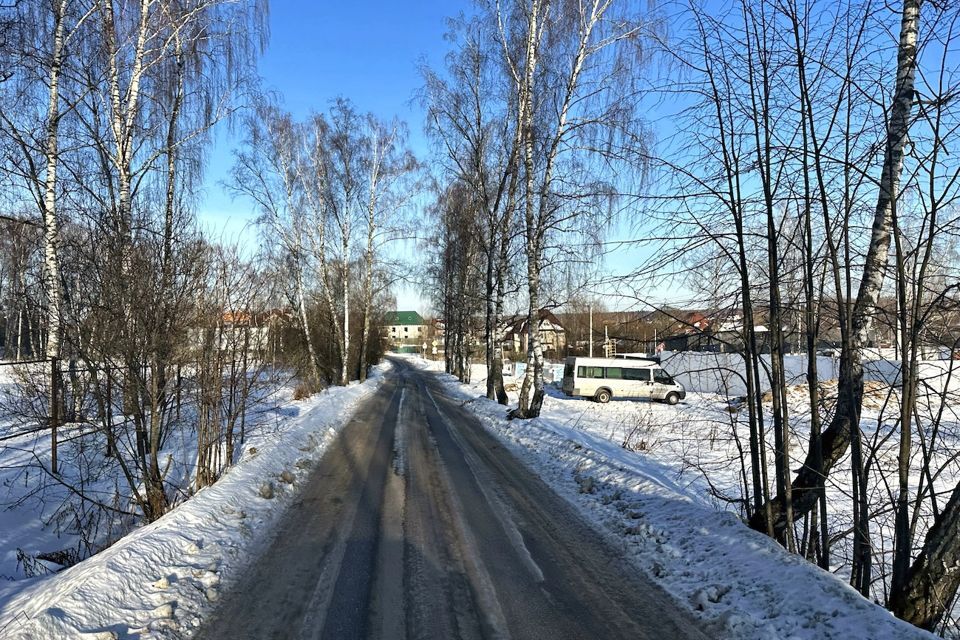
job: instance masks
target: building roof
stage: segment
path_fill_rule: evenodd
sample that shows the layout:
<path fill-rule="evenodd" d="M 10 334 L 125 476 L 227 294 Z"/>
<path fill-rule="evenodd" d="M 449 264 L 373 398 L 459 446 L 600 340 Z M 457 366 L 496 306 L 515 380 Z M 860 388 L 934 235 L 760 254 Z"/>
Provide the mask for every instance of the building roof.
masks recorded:
<path fill-rule="evenodd" d="M 549 330 L 560 332 L 565 332 L 565 328 L 555 314 L 548 310 L 543 308 L 538 311 L 539 323 L 539 327 L 540 331 Z M 527 314 L 522 314 L 511 318 L 507 318 L 507 326 L 506 335 L 509 336 L 514 334 L 518 335 L 526 333 L 526 327 L 528 318 Z"/>
<path fill-rule="evenodd" d="M 426 325 L 427 323 L 419 313 L 415 311 L 388 311 L 385 315 L 384 324 L 388 326 L 395 325 Z"/>

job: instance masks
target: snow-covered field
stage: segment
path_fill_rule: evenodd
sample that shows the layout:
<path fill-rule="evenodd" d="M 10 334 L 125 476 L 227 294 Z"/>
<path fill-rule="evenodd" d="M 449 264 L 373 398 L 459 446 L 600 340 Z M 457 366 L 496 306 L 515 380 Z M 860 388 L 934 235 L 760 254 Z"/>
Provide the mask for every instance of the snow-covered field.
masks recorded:
<path fill-rule="evenodd" d="M 442 376 L 449 395 L 458 397 L 480 417 L 482 423 L 505 442 L 563 496 L 623 547 L 626 556 L 701 617 L 718 637 L 744 639 L 898 639 L 934 637 L 894 618 L 887 610 L 860 597 L 840 575 L 824 572 L 743 524 L 726 498 L 737 498 L 741 471 L 733 427 L 737 420 L 725 397 L 691 392 L 686 401 L 674 407 L 643 401 L 613 401 L 605 405 L 566 397 L 549 387 L 540 419 L 507 421 L 505 408 L 483 398 L 485 369 L 475 365 L 472 385 L 462 385 L 451 376 Z M 442 370 L 442 363 L 409 358 L 411 362 L 428 369 Z M 796 456 L 803 455 L 799 433 Z M 838 494 L 844 490 L 841 484 L 831 488 Z M 867 409 L 876 418 L 880 408 Z M 510 394 L 515 407 L 516 392 Z"/>
<path fill-rule="evenodd" d="M 738 419 L 724 396 L 693 392 L 677 407 L 647 402 L 615 401 L 605 405 L 567 398 L 549 389 L 541 419 L 507 421 L 505 408 L 482 398 L 484 367 L 475 367 L 473 385 L 461 385 L 449 375 L 443 378 L 448 394 L 461 398 L 482 422 L 624 550 L 625 561 L 635 562 L 702 619 L 716 637 L 744 639 L 914 638 L 933 637 L 899 621 L 882 608 L 861 598 L 844 582 L 842 541 L 837 548 L 837 576 L 823 572 L 742 524 L 735 513 L 741 478 L 736 438 Z M 286 399 L 275 405 L 244 445 L 239 463 L 214 485 L 203 490 L 152 525 L 141 527 L 98 554 L 54 575 L 24 578 L 16 549 L 35 552 L 72 545 L 68 529 L 32 510 L 30 499 L 0 512 L 0 566 L 11 580 L 0 582 L 0 638 L 173 638 L 189 636 L 228 585 L 269 540 L 271 530 L 302 479 L 359 402 L 374 391 L 383 371 L 365 384 L 329 390 L 301 403 Z M 21 456 L 44 455 L 46 433 L 0 452 L 0 487 L 7 503 L 28 493 L 33 481 L 21 471 L 9 472 Z M 874 435 L 882 439 L 889 408 L 882 393 L 869 397 L 864 416 L 865 429 L 874 424 Z M 830 499 L 842 514 L 846 467 L 840 466 Z M 803 456 L 803 414 L 798 411 L 795 457 Z M 436 371 L 442 364 L 410 358 L 411 362 Z M 880 522 L 877 547 L 882 562 L 885 534 Z M 803 407 L 803 395 L 796 389 L 796 407 Z M 840 530 L 847 524 L 834 516 L 834 526 Z"/>
<path fill-rule="evenodd" d="M 201 490 L 156 522 L 137 529 L 103 551 L 56 574 L 27 578 L 10 572 L 22 571 L 15 549 L 58 549 L 75 542 L 53 522 L 44 522 L 43 513 L 30 512 L 31 501 L 17 503 L 13 500 L 29 492 L 34 480 L 20 472 L 12 475 L 0 468 L 4 503 L 13 505 L 0 513 L 0 573 L 6 572 L 7 580 L 0 583 L 0 639 L 137 638 L 177 638 L 189 635 L 217 600 L 223 586 L 235 579 L 249 560 L 269 541 L 272 527 L 295 493 L 298 485 L 348 418 L 356 404 L 373 392 L 383 377 L 380 368 L 367 383 L 332 388 L 303 401 L 286 400 L 271 409 L 271 418 L 251 430 L 241 452 L 240 461 L 213 485 Z M 44 455 L 43 435 L 30 443 L 21 442 L 17 449 L 0 448 L 0 467 L 16 464 L 16 456 Z"/>

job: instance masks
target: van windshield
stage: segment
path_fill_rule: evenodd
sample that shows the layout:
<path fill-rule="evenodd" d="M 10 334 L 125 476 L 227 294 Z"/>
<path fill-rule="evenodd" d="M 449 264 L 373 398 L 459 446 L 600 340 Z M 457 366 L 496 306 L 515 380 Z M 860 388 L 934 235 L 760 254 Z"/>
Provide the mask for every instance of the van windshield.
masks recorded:
<path fill-rule="evenodd" d="M 654 372 L 654 381 L 661 384 L 671 385 L 675 383 L 674 382 L 671 376 L 667 372 L 662 369 L 655 369 Z"/>

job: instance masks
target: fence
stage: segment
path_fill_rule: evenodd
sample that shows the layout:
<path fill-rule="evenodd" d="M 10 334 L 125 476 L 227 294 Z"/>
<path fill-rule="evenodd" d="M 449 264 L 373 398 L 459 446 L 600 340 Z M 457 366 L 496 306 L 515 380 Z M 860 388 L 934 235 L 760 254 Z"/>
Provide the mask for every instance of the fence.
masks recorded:
<path fill-rule="evenodd" d="M 746 391 L 744 360 L 739 353 L 663 352 L 661 356 L 661 364 L 690 391 L 736 395 L 744 395 Z M 921 393 L 940 394 L 960 391 L 960 362 L 949 360 L 919 360 L 917 370 Z M 881 382 L 895 387 L 901 384 L 900 362 L 894 359 L 876 358 L 878 354 L 867 351 L 863 362 L 864 380 Z M 787 384 L 805 384 L 807 375 L 807 357 L 803 355 L 785 355 L 784 361 Z M 836 380 L 839 376 L 839 359 L 831 356 L 817 356 L 817 372 L 819 381 Z M 771 363 L 769 355 L 761 355 L 760 393 L 771 390 Z"/>
<path fill-rule="evenodd" d="M 667 352 L 662 352 L 661 357 L 661 365 L 689 390 L 699 392 L 732 395 L 746 395 L 745 364 L 742 355 L 733 353 Z M 807 370 L 807 357 L 803 355 L 786 355 L 784 359 L 785 377 L 788 384 L 801 384 L 806 382 Z M 820 380 L 837 379 L 839 371 L 838 360 L 828 356 L 817 356 L 817 373 Z M 760 392 L 766 392 L 772 388 L 771 375 L 771 361 L 769 355 L 761 355 Z"/>
<path fill-rule="evenodd" d="M 960 362 L 952 360 L 920 360 L 917 364 L 917 378 L 920 383 L 920 393 L 930 393 L 944 395 L 960 391 Z M 900 386 L 902 381 L 900 361 L 892 360 L 876 360 L 864 362 L 864 379 L 878 381 L 895 386 Z"/>
<path fill-rule="evenodd" d="M 34 428 L 34 432 L 49 429 L 50 433 L 51 457 L 51 471 L 56 474 L 58 470 L 58 461 L 57 457 L 58 447 L 58 430 L 61 417 L 59 413 L 61 389 L 60 362 L 55 359 L 36 359 L 34 360 L 8 361 L 0 362 L 0 367 L 10 367 L 35 365 L 49 367 L 49 393 L 48 414 L 45 426 Z M 0 442 L 22 436 L 25 432 L 21 431 L 0 437 Z"/>

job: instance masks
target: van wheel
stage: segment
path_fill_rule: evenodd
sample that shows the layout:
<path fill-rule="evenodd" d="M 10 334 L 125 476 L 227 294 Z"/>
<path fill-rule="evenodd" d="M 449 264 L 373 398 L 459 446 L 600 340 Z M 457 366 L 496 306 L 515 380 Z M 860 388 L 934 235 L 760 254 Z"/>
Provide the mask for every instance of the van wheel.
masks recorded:
<path fill-rule="evenodd" d="M 670 392 L 665 398 L 665 402 L 669 405 L 676 405 L 679 401 L 679 395 L 674 392 Z"/>
<path fill-rule="evenodd" d="M 611 392 L 606 389 L 602 389 L 597 392 L 595 396 L 595 400 L 600 403 L 607 403 L 611 398 Z"/>

